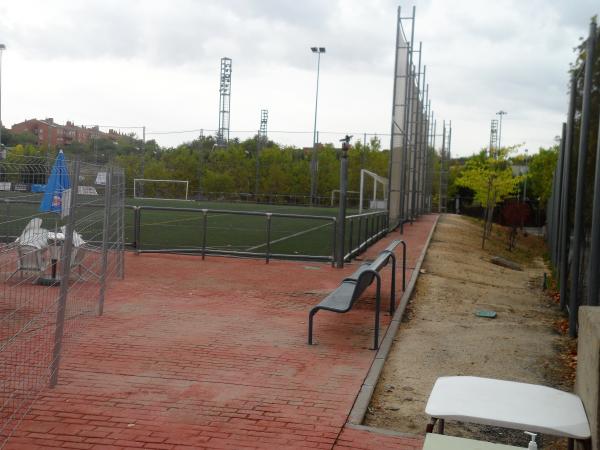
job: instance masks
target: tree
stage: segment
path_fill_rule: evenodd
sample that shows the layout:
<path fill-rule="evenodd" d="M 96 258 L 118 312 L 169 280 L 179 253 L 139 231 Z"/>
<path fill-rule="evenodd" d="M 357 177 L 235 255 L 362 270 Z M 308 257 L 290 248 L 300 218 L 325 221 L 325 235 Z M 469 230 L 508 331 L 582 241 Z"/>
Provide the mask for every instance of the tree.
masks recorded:
<path fill-rule="evenodd" d="M 528 189 L 531 189 L 531 197 L 540 199 L 540 204 L 545 205 L 552 193 L 553 174 L 556 166 L 558 154 L 558 145 L 548 149 L 540 148 L 539 153 L 532 156 L 528 162 L 528 172 L 526 176 L 528 184 Z"/>
<path fill-rule="evenodd" d="M 465 167 L 456 180 L 456 185 L 471 189 L 474 193 L 475 200 L 486 207 L 486 216 L 484 224 L 482 247 L 484 247 L 486 238 L 491 231 L 491 225 L 494 206 L 516 191 L 522 177 L 514 177 L 508 159 L 509 154 L 515 151 L 517 146 L 505 148 L 497 149 L 493 156 L 489 156 L 485 149 L 467 160 Z"/>

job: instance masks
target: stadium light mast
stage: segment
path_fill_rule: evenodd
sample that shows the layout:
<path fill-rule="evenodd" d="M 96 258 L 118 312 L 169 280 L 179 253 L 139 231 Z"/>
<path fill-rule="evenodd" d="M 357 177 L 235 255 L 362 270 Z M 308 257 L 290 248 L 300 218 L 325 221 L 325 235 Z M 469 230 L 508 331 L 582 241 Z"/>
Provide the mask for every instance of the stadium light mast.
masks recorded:
<path fill-rule="evenodd" d="M 2 146 L 1 136 L 2 138 L 2 115 L 1 117 L 2 104 L 1 99 L 2 99 L 1 95 L 1 91 L 2 87 L 1 84 L 1 79 L 2 59 L 2 54 L 5 49 L 6 51 L 6 45 L 0 43 L 0 150 Z"/>
<path fill-rule="evenodd" d="M 220 95 L 219 102 L 219 121 L 216 142 L 217 146 L 226 146 L 229 140 L 230 124 L 230 112 L 231 90 L 232 61 L 230 57 L 221 57 L 219 91 Z"/>
<path fill-rule="evenodd" d="M 506 111 L 501 110 L 496 113 L 496 114 L 500 116 L 499 122 L 498 135 L 498 149 L 502 148 L 501 147 L 501 143 L 502 127 L 502 116 L 508 114 Z"/>
<path fill-rule="evenodd" d="M 313 141 L 313 147 L 311 159 L 311 192 L 310 190 L 311 205 L 314 205 L 316 201 L 317 191 L 317 174 L 318 170 L 317 151 L 317 123 L 318 101 L 319 86 L 320 66 L 320 62 L 321 54 L 325 53 L 326 51 L 325 47 L 311 47 L 311 51 L 317 54 L 317 78 L 316 87 L 315 110 L 314 118 Z"/>

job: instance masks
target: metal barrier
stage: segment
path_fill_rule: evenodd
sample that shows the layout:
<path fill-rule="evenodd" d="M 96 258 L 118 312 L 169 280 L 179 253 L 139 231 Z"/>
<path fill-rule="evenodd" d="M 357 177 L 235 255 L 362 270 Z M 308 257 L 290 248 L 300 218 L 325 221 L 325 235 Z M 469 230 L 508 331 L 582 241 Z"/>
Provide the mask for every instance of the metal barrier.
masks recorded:
<path fill-rule="evenodd" d="M 346 239 L 348 251 L 343 258 L 348 261 L 362 253 L 370 246 L 388 233 L 388 221 L 389 217 L 386 211 L 373 212 L 351 215 L 346 217 L 347 224 L 346 228 L 348 231 Z"/>
<path fill-rule="evenodd" d="M 264 212 L 225 210 L 218 209 L 139 206 L 134 208 L 134 234 L 133 246 L 138 253 L 173 253 L 200 254 L 204 260 L 206 255 L 226 255 L 264 258 L 267 264 L 272 259 L 312 260 L 334 262 L 336 253 L 335 236 L 337 229 L 337 221 L 335 217 Z M 167 213 L 178 213 L 180 217 L 171 221 L 169 225 L 176 227 L 178 222 L 185 223 L 197 219 L 196 225 L 178 237 L 181 245 L 153 245 L 143 238 L 143 228 L 154 224 L 144 224 L 144 212 Z M 320 242 L 329 246 L 330 250 L 327 254 L 312 254 L 296 252 L 273 252 L 273 245 L 296 239 L 303 245 L 297 244 L 299 249 L 307 243 L 306 236 L 321 229 L 325 231 L 318 236 Z M 326 224 L 306 229 L 301 227 L 290 234 L 274 238 L 273 233 L 273 219 L 287 219 L 289 223 L 301 221 L 322 221 Z M 218 236 L 211 242 L 208 224 L 211 217 L 224 219 L 216 227 L 230 223 L 232 217 L 244 218 L 236 224 L 244 231 L 240 234 L 230 233 L 229 237 Z M 247 220 L 251 218 L 265 219 L 262 223 L 262 238 L 256 220 Z M 163 222 L 158 222 L 157 225 L 168 225 Z M 264 247 L 264 252 L 255 251 Z M 331 231 L 324 230 L 331 226 Z M 193 217 L 182 217 L 187 214 Z M 228 232 L 225 227 L 222 231 Z M 324 239 L 328 234 L 330 238 Z M 169 233 L 163 229 L 163 233 Z M 233 242 L 237 239 L 238 243 Z"/>
<path fill-rule="evenodd" d="M 111 280 L 124 276 L 123 243 L 124 219 L 123 210 L 125 178 L 122 169 L 81 163 L 77 161 L 65 161 L 63 175 L 70 179 L 70 189 L 58 200 L 54 194 L 52 206 L 63 204 L 64 208 L 58 207 L 56 212 L 40 212 L 42 196 L 39 192 L 26 191 L 27 184 L 46 184 L 52 162 L 45 158 L 10 156 L 0 162 L 3 188 L 0 195 L 0 244 L 0 369 L 0 448 L 7 441 L 38 396 L 49 386 L 54 386 L 58 380 L 61 357 L 65 346 L 73 345 L 73 336 L 89 323 L 87 317 L 101 314 L 107 287 Z M 78 186 L 95 186 L 93 195 L 84 194 L 93 190 L 78 190 Z M 100 177 L 105 181 L 101 186 L 96 183 Z"/>
<path fill-rule="evenodd" d="M 225 210 L 221 209 L 138 206 L 133 208 L 133 235 L 132 246 L 139 253 L 173 253 L 200 254 L 204 260 L 206 255 L 226 255 L 264 258 L 266 263 L 271 259 L 306 260 L 325 261 L 334 263 L 337 252 L 336 238 L 337 228 L 337 218 L 329 216 L 307 215 L 267 212 Z M 386 234 L 388 230 L 387 213 L 382 211 L 347 216 L 349 226 L 346 241 L 349 248 L 356 247 L 345 255 L 345 259 L 349 260 L 361 253 Z M 143 231 L 155 225 L 163 228 L 154 234 Z M 277 230 L 280 236 L 275 236 L 274 220 L 286 231 Z M 211 218 L 216 222 L 212 228 L 212 235 L 209 226 Z M 145 218 L 147 214 L 154 214 L 155 223 L 149 218 Z M 170 220 L 162 220 L 169 213 L 173 213 Z M 311 227 L 310 222 L 325 222 Z M 162 232 L 162 242 L 158 236 Z M 177 234 L 175 238 L 168 235 Z M 169 226 L 175 230 L 168 230 Z"/>

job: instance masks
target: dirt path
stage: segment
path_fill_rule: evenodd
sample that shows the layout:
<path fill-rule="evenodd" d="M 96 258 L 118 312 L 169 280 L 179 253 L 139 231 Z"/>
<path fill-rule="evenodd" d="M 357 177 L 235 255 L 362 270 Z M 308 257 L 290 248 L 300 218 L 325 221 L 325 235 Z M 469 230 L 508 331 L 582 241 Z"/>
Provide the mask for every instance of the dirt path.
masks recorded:
<path fill-rule="evenodd" d="M 516 253 L 507 253 L 499 235 L 482 251 L 479 226 L 469 219 L 453 215 L 441 216 L 414 293 L 387 360 L 365 421 L 366 425 L 423 435 L 428 419 L 424 412 L 426 401 L 437 377 L 451 375 L 471 375 L 543 384 L 570 389 L 562 383 L 558 367 L 558 353 L 568 342 L 554 330 L 554 322 L 560 318 L 559 310 L 541 291 L 544 268 L 539 252 L 530 249 L 537 246 L 535 237 L 521 238 Z M 527 438 L 522 433 L 470 425 L 449 423 L 446 428 L 449 434 L 476 437 L 481 439 L 526 446 Z M 524 265 L 524 271 L 516 271 L 491 264 L 490 257 L 495 254 L 508 255 Z M 497 319 L 476 318 L 475 310 L 496 310 Z M 558 444 L 546 438 L 543 448 L 561 448 Z"/>

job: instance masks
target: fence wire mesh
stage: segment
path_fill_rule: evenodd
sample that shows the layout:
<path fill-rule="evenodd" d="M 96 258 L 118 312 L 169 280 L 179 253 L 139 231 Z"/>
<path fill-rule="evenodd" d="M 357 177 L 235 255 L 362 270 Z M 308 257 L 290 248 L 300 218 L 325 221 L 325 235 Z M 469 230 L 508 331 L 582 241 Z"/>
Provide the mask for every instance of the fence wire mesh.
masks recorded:
<path fill-rule="evenodd" d="M 41 212 L 41 201 L 55 160 L 11 155 L 0 162 L 0 284 L 0 445 L 4 445 L 40 393 L 57 382 L 60 358 L 65 346 L 74 341 L 77 331 L 89 323 L 89 317 L 101 313 L 107 283 L 124 275 L 123 249 L 124 217 L 124 175 L 122 169 L 70 161 L 65 161 L 66 171 L 70 180 L 70 193 L 63 193 L 64 214 Z"/>

